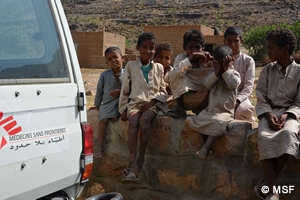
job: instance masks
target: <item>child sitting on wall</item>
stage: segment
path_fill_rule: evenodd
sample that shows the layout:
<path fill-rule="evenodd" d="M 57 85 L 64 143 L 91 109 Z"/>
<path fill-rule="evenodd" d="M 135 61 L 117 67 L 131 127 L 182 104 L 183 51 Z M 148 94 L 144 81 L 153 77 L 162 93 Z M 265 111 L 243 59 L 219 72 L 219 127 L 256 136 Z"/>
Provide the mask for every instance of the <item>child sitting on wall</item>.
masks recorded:
<path fill-rule="evenodd" d="M 279 194 L 274 194 L 272 189 L 275 184 L 278 177 L 286 162 L 289 156 L 293 156 L 298 159 L 300 158 L 300 142 L 299 129 L 300 103 L 300 65 L 295 62 L 291 57 L 297 45 L 297 41 L 293 32 L 287 29 L 279 29 L 271 31 L 267 36 L 266 41 L 267 53 L 271 63 L 264 67 L 260 74 L 256 88 L 257 101 L 256 108 L 256 112 L 259 119 L 258 134 L 258 148 L 264 174 L 265 181 L 255 187 L 255 192 L 260 199 L 279 199 Z M 268 195 L 261 191 L 262 186 L 268 186 L 270 189 Z"/>
<path fill-rule="evenodd" d="M 157 45 L 155 54 L 154 55 L 154 62 L 156 62 L 162 64 L 164 68 L 164 79 L 166 87 L 167 93 L 168 91 L 168 96 L 166 102 L 166 103 L 168 106 L 168 108 L 172 109 L 175 105 L 171 91 L 169 87 L 168 76 L 169 72 L 173 71 L 175 69 L 170 65 L 172 61 L 173 49 L 172 45 L 168 43 L 162 43 Z"/>
<path fill-rule="evenodd" d="M 251 104 L 252 94 L 254 86 L 255 74 L 255 63 L 253 58 L 241 52 L 240 49 L 243 43 L 242 35 L 242 31 L 237 27 L 234 26 L 227 29 L 224 34 L 224 44 L 230 46 L 233 52 L 234 65 L 234 69 L 240 73 L 241 79 L 241 83 L 238 88 L 238 92 L 236 100 L 235 115 L 235 119 L 246 120 L 251 122 L 255 122 L 255 118 L 254 115 L 255 111 L 255 107 Z"/>
<path fill-rule="evenodd" d="M 201 31 L 193 29 L 188 31 L 184 34 L 183 41 L 183 48 L 186 52 L 185 54 L 181 54 L 176 57 L 174 63 L 174 70 L 169 73 L 168 77 L 169 85 L 176 103 L 176 105 L 171 111 L 167 113 L 168 115 L 176 118 L 181 117 L 186 117 L 186 110 L 191 110 L 197 114 L 207 106 L 208 90 L 203 86 L 202 81 L 206 76 L 211 69 L 206 65 L 211 58 L 208 52 L 203 52 L 205 44 L 205 39 L 203 34 Z"/>
<path fill-rule="evenodd" d="M 138 38 L 138 42 L 136 48 L 140 53 L 140 60 L 134 61 L 129 61 L 125 67 L 124 77 L 121 92 L 119 104 L 119 112 L 120 110 L 122 120 L 129 120 L 128 134 L 129 154 L 130 163 L 128 169 L 124 171 L 125 177 L 120 180 L 124 182 L 129 181 L 137 181 L 139 175 L 143 168 L 145 153 L 151 130 L 151 125 L 152 121 L 158 112 L 159 108 L 156 104 L 165 102 L 167 93 L 166 91 L 164 79 L 164 67 L 159 63 L 155 63 L 151 60 L 155 52 L 156 46 L 155 41 L 156 39 L 154 34 L 150 32 L 145 32 Z M 139 128 L 140 130 L 140 142 L 139 155 L 137 158 L 137 151 L 138 143 L 137 139 Z"/>
<path fill-rule="evenodd" d="M 97 86 L 97 89 L 94 103 L 95 107 L 91 107 L 90 110 L 95 109 L 99 110 L 98 121 L 99 119 L 98 126 L 98 147 L 93 155 L 97 158 L 101 158 L 103 151 L 103 142 L 105 137 L 107 125 L 108 121 L 112 119 L 117 119 L 120 115 L 118 108 L 120 91 L 123 77 L 124 70 L 122 67 L 122 56 L 121 51 L 118 47 L 113 46 L 105 49 L 105 56 L 106 64 L 111 68 L 101 73 Z"/>
<path fill-rule="evenodd" d="M 237 88 L 240 83 L 240 76 L 238 72 L 233 69 L 232 60 L 232 51 L 230 47 L 226 45 L 222 45 L 217 47 L 214 51 L 214 61 L 213 61 L 215 69 L 211 71 L 208 75 L 203 81 L 203 85 L 209 90 L 210 90 L 209 95 L 208 107 L 203 110 L 196 116 L 192 116 L 189 121 L 189 125 L 191 128 L 199 133 L 203 134 L 202 137 L 204 144 L 200 150 L 195 154 L 204 160 L 207 157 L 216 138 L 223 135 L 227 132 L 229 122 L 233 120 L 234 116 L 234 111 L 236 99 L 237 92 Z"/>

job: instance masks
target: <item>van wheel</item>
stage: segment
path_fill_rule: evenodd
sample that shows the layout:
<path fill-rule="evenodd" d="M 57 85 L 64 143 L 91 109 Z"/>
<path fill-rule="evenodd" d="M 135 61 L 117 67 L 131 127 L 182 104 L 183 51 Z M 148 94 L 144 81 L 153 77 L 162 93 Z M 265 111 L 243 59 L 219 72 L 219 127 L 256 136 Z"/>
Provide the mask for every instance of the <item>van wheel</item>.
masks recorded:
<path fill-rule="evenodd" d="M 123 196 L 119 193 L 107 193 L 103 194 L 91 197 L 85 200 L 113 200 L 111 199 L 116 200 L 123 200 Z"/>
<path fill-rule="evenodd" d="M 41 198 L 37 199 L 38 200 L 69 200 L 69 199 L 66 193 L 62 191 L 58 191 L 60 192 L 56 192 Z"/>

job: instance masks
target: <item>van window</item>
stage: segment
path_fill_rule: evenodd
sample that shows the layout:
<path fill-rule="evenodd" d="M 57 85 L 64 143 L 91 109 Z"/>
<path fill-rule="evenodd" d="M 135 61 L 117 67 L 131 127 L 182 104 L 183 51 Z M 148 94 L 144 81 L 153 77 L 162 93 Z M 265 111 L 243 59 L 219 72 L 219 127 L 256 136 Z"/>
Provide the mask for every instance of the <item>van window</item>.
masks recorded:
<path fill-rule="evenodd" d="M 66 66 L 61 45 L 51 11 L 50 12 L 48 1 L 36 0 L 1 0 L 0 5 L 0 84 L 46 83 L 53 82 L 70 82 L 69 73 Z"/>

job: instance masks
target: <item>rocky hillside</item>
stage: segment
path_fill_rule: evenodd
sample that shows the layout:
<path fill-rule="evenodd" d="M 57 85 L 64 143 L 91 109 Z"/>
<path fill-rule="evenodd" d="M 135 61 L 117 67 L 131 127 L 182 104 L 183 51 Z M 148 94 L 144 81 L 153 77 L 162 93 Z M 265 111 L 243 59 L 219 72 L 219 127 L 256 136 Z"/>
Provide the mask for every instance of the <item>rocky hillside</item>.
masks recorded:
<path fill-rule="evenodd" d="M 287 23 L 285 24 L 291 24 L 300 19 L 300 7 L 299 0 L 206 0 L 104 0 L 62 0 L 69 24 L 72 30 L 81 31 L 97 31 L 102 30 L 105 26 L 105 31 L 114 33 L 126 36 L 126 46 L 131 47 L 135 46 L 136 39 L 141 32 L 142 34 L 144 25 L 190 25 L 201 24 L 210 27 L 217 27 L 221 33 L 225 31 L 227 27 L 234 25 L 241 27 L 246 34 L 252 28 L 258 26 Z"/>

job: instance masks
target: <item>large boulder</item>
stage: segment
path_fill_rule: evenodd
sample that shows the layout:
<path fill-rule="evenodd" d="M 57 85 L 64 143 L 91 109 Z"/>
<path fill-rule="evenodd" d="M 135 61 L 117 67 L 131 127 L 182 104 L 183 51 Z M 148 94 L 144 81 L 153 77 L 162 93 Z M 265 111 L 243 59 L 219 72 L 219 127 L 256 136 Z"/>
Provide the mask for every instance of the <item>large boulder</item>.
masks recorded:
<path fill-rule="evenodd" d="M 196 156 L 195 152 L 200 149 L 202 144 L 198 133 L 189 128 L 188 124 L 189 120 L 177 119 L 166 116 L 159 116 L 154 119 L 150 138 L 146 154 L 144 167 L 139 179 L 139 183 L 123 183 L 119 180 L 123 177 L 123 172 L 127 167 L 129 158 L 128 141 L 128 134 L 127 123 L 120 120 L 114 122 L 110 122 L 107 131 L 105 143 L 105 151 L 104 156 L 100 159 L 94 159 L 94 166 L 92 175 L 88 184 L 83 193 L 86 197 L 95 195 L 96 191 L 92 195 L 90 190 L 100 184 L 102 185 L 106 192 L 118 192 L 122 194 L 124 199 L 137 200 L 143 199 L 150 200 L 165 200 L 176 199 L 180 200 L 207 199 L 236 199 L 240 200 L 245 199 L 257 199 L 253 191 L 253 187 L 257 182 L 263 176 L 258 154 L 257 143 L 257 124 L 243 121 L 235 121 L 231 122 L 229 131 L 223 136 L 217 139 L 212 148 L 213 153 L 209 155 L 207 159 L 203 160 Z M 295 189 L 291 194 L 281 195 L 281 199 L 297 199 L 300 195 L 300 162 L 291 157 L 277 182 L 282 185 L 296 185 Z M 97 149 L 97 111 L 92 110 L 88 112 L 88 121 L 92 124 L 94 131 L 94 144 Z"/>

